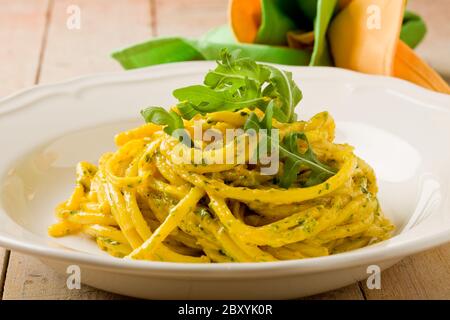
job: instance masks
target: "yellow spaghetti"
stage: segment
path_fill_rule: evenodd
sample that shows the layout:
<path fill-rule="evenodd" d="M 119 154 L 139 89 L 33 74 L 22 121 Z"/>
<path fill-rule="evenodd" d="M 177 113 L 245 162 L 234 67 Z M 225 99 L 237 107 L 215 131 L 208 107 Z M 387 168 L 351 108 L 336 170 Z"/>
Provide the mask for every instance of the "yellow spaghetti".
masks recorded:
<path fill-rule="evenodd" d="M 317 156 L 322 162 L 335 164 L 338 173 L 322 183 L 307 187 L 281 188 L 274 184 L 274 176 L 262 175 L 256 166 L 248 164 L 202 165 L 173 163 L 171 154 L 178 141 L 163 131 L 161 126 L 148 124 L 117 135 L 115 141 L 119 148 L 116 152 L 103 155 L 98 166 L 82 161 L 77 166 L 77 183 L 73 194 L 56 208 L 56 214 L 60 221 L 49 228 L 49 234 L 56 237 L 81 232 L 93 237 L 100 248 L 117 257 L 174 262 L 244 262 L 271 261 L 323 256 L 355 249 L 389 238 L 393 226 L 383 215 L 376 196 L 377 188 L 374 172 L 363 160 L 354 155 L 350 145 L 334 143 L 334 120 L 324 111 L 306 122 L 280 123 L 274 120 L 273 125 L 280 130 L 281 138 L 293 130 L 304 132 Z M 195 117 L 195 120 L 204 119 L 204 127 L 222 131 L 226 128 L 241 128 L 249 112 L 222 111 Z M 188 132 L 193 130 L 193 120 L 183 122 Z"/>
<path fill-rule="evenodd" d="M 377 200 L 377 185 L 373 169 L 354 154 L 351 145 L 334 143 L 335 122 L 327 112 L 318 113 L 308 121 L 296 121 L 294 109 L 303 96 L 289 73 L 224 50 L 216 68 L 208 72 L 203 84 L 176 89 L 172 94 L 180 101 L 170 112 L 158 106 L 141 111 L 147 124 L 118 134 L 115 139 L 118 151 L 101 156 L 98 166 L 82 161 L 76 167 L 76 187 L 68 200 L 57 206 L 56 213 L 59 222 L 49 227 L 49 235 L 56 237 L 82 232 L 95 239 L 99 247 L 113 256 L 144 260 L 199 263 L 210 262 L 262 262 L 324 256 L 360 248 L 389 238 L 394 226 L 384 216 Z M 275 173 L 263 172 L 267 165 L 260 151 L 264 149 L 264 141 L 278 161 Z M 264 131 L 266 135 L 254 145 L 251 140 Z M 195 134 L 199 127 L 212 136 Z M 228 137 L 228 130 L 239 133 Z M 216 132 L 223 139 L 212 138 Z M 180 150 L 185 160 L 179 161 Z"/>

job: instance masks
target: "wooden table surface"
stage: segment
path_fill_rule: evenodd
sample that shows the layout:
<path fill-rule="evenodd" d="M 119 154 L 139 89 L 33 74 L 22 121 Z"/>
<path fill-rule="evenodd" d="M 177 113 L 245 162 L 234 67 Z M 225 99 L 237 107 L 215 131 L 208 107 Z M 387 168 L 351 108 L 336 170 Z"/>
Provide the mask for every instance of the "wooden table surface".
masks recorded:
<path fill-rule="evenodd" d="M 226 22 L 227 0 L 1 0 L 0 8 L 0 97 L 31 85 L 58 81 L 83 74 L 106 71 L 117 71 L 122 69 L 108 56 L 113 50 L 147 39 L 152 36 L 169 35 L 198 36 L 210 28 Z M 381 274 L 382 284 L 381 290 L 369 290 L 363 282 L 310 298 L 319 299 L 450 299 L 450 243 L 438 248 L 409 257 Z M 67 290 L 66 277 L 59 275 L 33 257 L 0 248 L 0 299 L 119 299 L 123 297 L 82 285 L 81 290 Z M 450 79 L 450 40 L 450 0 L 411 0 L 408 5 L 420 12 L 428 23 L 429 34 L 417 51 L 446 77 Z M 70 30 L 65 26 L 68 16 L 67 9 L 72 4 L 81 8 L 81 30 Z"/>

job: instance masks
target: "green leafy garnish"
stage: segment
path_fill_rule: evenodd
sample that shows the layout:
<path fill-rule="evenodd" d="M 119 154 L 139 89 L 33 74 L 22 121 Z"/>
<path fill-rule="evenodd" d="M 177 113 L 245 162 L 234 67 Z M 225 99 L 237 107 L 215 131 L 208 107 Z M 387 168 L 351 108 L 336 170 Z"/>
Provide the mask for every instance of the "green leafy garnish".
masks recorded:
<path fill-rule="evenodd" d="M 182 118 L 178 114 L 173 111 L 168 111 L 161 107 L 155 107 L 149 107 L 141 111 L 141 113 L 147 123 L 154 123 L 160 125 L 165 125 L 164 131 L 168 134 L 171 135 L 175 130 L 180 129 L 184 129 L 184 124 Z"/>
<path fill-rule="evenodd" d="M 274 150 L 271 146 L 278 147 L 279 157 L 284 163 L 282 174 L 278 177 L 278 184 L 282 187 L 287 188 L 297 181 L 301 173 L 300 185 L 305 186 L 315 185 L 322 182 L 335 174 L 336 170 L 318 160 L 303 132 L 289 133 L 280 144 L 277 136 L 272 136 L 272 119 L 285 123 L 296 121 L 295 108 L 302 98 L 302 93 L 293 80 L 290 72 L 280 70 L 272 66 L 256 63 L 253 59 L 246 57 L 239 57 L 239 52 L 235 50 L 231 53 L 224 49 L 221 53 L 221 58 L 216 68 L 208 72 L 205 77 L 203 85 L 194 85 L 174 90 L 173 94 L 179 101 L 177 107 L 180 114 L 160 107 L 151 107 L 144 109 L 141 113 L 146 122 L 151 122 L 163 126 L 166 133 L 176 137 L 192 148 L 193 144 L 184 128 L 183 119 L 192 119 L 195 115 L 227 110 L 236 111 L 245 108 L 253 109 L 258 108 L 264 112 L 264 116 L 260 119 L 254 111 L 249 114 L 244 125 L 244 130 L 248 133 L 260 133 L 266 129 L 266 133 L 258 143 L 266 142 L 269 149 Z M 306 146 L 304 151 L 299 151 L 299 142 Z"/>
<path fill-rule="evenodd" d="M 296 120 L 295 108 L 302 98 L 302 93 L 293 80 L 291 72 L 283 71 L 271 66 L 266 66 L 270 71 L 269 83 L 263 91 L 263 95 L 273 100 L 275 105 L 274 110 L 274 118 L 281 122 L 292 122 Z"/>
<path fill-rule="evenodd" d="M 295 120 L 294 108 L 302 98 L 301 92 L 292 79 L 292 74 L 267 65 L 256 63 L 253 59 L 246 57 L 239 57 L 239 51 L 228 52 L 228 50 L 222 50 L 221 59 L 217 62 L 218 66 L 213 70 L 209 71 L 204 80 L 204 85 L 194 85 L 174 90 L 173 95 L 181 102 L 177 105 L 183 118 L 190 119 L 195 115 L 227 110 L 235 111 L 245 108 L 253 108 L 257 107 L 264 111 L 268 104 L 273 100 L 275 103 L 274 118 L 283 122 L 291 122 Z"/>
<path fill-rule="evenodd" d="M 193 118 L 194 116 L 198 114 L 198 112 L 193 106 L 190 102 L 184 101 L 186 102 L 179 103 L 177 106 L 178 109 L 180 113 L 183 118 L 189 120 Z"/>
<path fill-rule="evenodd" d="M 176 112 L 172 111 L 168 111 L 161 107 L 153 106 L 154 107 L 149 107 L 141 111 L 141 114 L 147 123 L 153 123 L 165 126 L 163 130 L 168 134 L 173 136 L 181 141 L 185 142 L 186 145 L 191 146 L 192 144 L 188 134 L 184 129 L 184 124 L 182 118 Z"/>
<path fill-rule="evenodd" d="M 264 97 L 258 97 L 252 89 L 252 85 L 250 80 L 246 80 L 249 82 L 241 88 L 245 88 L 245 90 L 238 90 L 231 87 L 228 89 L 215 90 L 207 86 L 199 85 L 195 85 L 175 90 L 173 94 L 180 100 L 189 102 L 194 110 L 203 114 L 217 111 L 232 110 L 238 110 L 247 107 L 256 105 L 264 101 Z"/>
<path fill-rule="evenodd" d="M 264 115 L 262 119 L 260 120 L 257 115 L 253 112 L 248 116 L 246 121 L 244 125 L 244 132 L 254 134 L 261 133 L 261 129 L 266 130 L 265 134 L 261 134 L 259 138 L 259 143 L 257 146 L 258 150 L 263 142 L 268 150 L 271 150 L 272 143 L 271 134 L 273 113 L 274 111 L 274 104 L 272 100 L 267 107 Z M 259 159 L 260 152 L 257 153 Z M 277 140 L 275 143 L 279 142 Z"/>
<path fill-rule="evenodd" d="M 306 135 L 302 132 L 294 132 L 285 136 L 282 142 L 279 146 L 279 158 L 284 161 L 283 172 L 277 183 L 284 188 L 289 188 L 296 179 L 302 168 L 307 171 L 307 179 L 303 185 L 308 186 L 318 184 L 323 182 L 336 173 L 336 170 L 320 162 L 314 153 L 307 139 Z M 268 130 L 265 137 L 270 147 L 270 143 L 274 143 L 270 133 L 272 126 L 273 105 L 269 105 L 266 110 L 264 117 L 260 120 L 255 113 L 250 114 L 244 126 L 245 131 L 253 130 L 258 132 L 262 129 Z M 298 140 L 300 140 L 307 146 L 306 151 L 302 152 L 299 151 Z"/>
<path fill-rule="evenodd" d="M 248 131 L 252 128 L 257 133 L 260 129 L 264 129 L 268 130 L 267 134 L 270 135 L 270 131 L 272 128 L 272 122 L 274 106 L 273 101 L 271 101 L 265 111 L 264 117 L 260 120 L 256 114 L 256 113 L 252 112 L 248 117 L 244 125 L 244 131 Z"/>
<path fill-rule="evenodd" d="M 269 76 L 269 71 L 260 64 L 257 64 L 253 59 L 246 57 L 239 57 L 240 52 L 236 50 L 230 53 L 226 50 L 222 50 L 221 55 L 221 60 L 217 62 L 217 66 L 216 69 L 209 71 L 205 77 L 204 84 L 214 89 L 222 89 L 227 87 L 227 82 L 231 83 L 227 80 L 232 80 L 235 85 L 241 90 L 247 90 L 241 86 L 246 84 L 246 79 L 254 82 L 256 86 L 259 86 L 267 80 Z"/>
<path fill-rule="evenodd" d="M 311 147 L 306 136 L 303 132 L 293 132 L 285 136 L 280 146 L 280 159 L 284 161 L 283 173 L 279 180 L 279 184 L 281 187 L 288 188 L 297 178 L 297 177 L 303 166 L 308 172 L 308 176 L 304 186 L 309 186 L 318 184 L 323 182 L 335 174 L 336 170 L 322 163 L 318 160 Z M 298 140 L 300 140 L 306 144 L 306 149 L 303 153 L 299 149 Z"/>

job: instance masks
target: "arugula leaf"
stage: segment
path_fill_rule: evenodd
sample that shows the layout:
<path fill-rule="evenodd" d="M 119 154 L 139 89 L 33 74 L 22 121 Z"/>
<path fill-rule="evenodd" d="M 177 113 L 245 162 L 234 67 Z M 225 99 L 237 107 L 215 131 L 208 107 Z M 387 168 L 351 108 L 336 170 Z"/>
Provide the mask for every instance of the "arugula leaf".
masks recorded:
<path fill-rule="evenodd" d="M 217 67 L 206 75 L 203 85 L 194 85 L 174 90 L 173 95 L 180 101 L 178 108 L 183 118 L 190 119 L 198 113 L 203 114 L 211 112 L 229 110 L 235 111 L 245 108 L 253 108 L 257 107 L 265 111 L 270 101 L 274 99 L 274 118 L 282 122 L 291 122 L 295 120 L 294 109 L 301 99 L 302 95 L 300 90 L 292 79 L 292 74 L 267 65 L 257 63 L 252 59 L 247 57 L 241 58 L 237 49 L 231 53 L 224 49 L 221 54 L 221 60 L 217 61 Z"/>
<path fill-rule="evenodd" d="M 179 111 L 182 118 L 189 120 L 191 120 L 198 112 L 190 102 L 186 101 L 181 103 L 180 102 L 177 106 L 178 110 Z"/>
<path fill-rule="evenodd" d="M 244 131 L 251 136 L 253 135 L 257 135 L 258 142 L 254 150 L 251 150 L 251 154 L 256 156 L 256 160 L 260 161 L 262 155 L 266 156 L 269 150 L 270 155 L 277 153 L 278 149 L 273 147 L 279 145 L 278 136 L 272 139 L 272 120 L 274 112 L 274 103 L 275 102 L 271 101 L 266 108 L 264 115 L 261 120 L 259 118 L 254 111 L 248 116 L 244 125 Z"/>
<path fill-rule="evenodd" d="M 276 137 L 271 137 L 272 118 L 282 122 L 291 122 L 296 121 L 295 108 L 302 98 L 302 93 L 293 80 L 290 72 L 283 71 L 271 66 L 257 63 L 249 58 L 241 58 L 238 51 L 228 52 L 225 48 L 221 54 L 221 60 L 217 62 L 217 67 L 206 75 L 203 85 L 194 85 L 174 90 L 173 94 L 179 101 L 177 107 L 181 115 L 173 111 L 169 112 L 160 107 L 150 107 L 140 112 L 146 121 L 165 126 L 164 131 L 181 140 L 189 146 L 194 146 L 185 129 L 182 118 L 191 119 L 197 114 L 203 114 L 216 111 L 231 110 L 235 111 L 245 108 L 258 108 L 264 111 L 264 117 L 260 120 L 254 111 L 249 115 L 244 126 L 246 132 L 250 131 L 259 132 L 263 129 L 267 130 L 265 138 L 269 146 L 274 143 L 278 145 L 280 159 L 284 161 L 284 170 L 278 182 L 281 187 L 287 188 L 298 179 L 298 174 L 302 171 L 307 171 L 305 186 L 321 183 L 336 173 L 336 170 L 322 163 L 318 160 L 310 146 L 305 134 L 301 132 L 292 133 L 286 136 L 281 144 Z M 300 152 L 298 144 L 299 139 L 308 145 L 305 152 Z"/>
<path fill-rule="evenodd" d="M 194 85 L 174 90 L 173 95 L 183 104 L 190 103 L 188 116 L 192 116 L 195 112 L 203 114 L 209 112 L 229 110 L 238 110 L 247 107 L 254 107 L 259 104 L 264 103 L 265 98 L 261 96 L 260 86 L 269 78 L 269 72 L 263 68 L 250 58 L 238 58 L 239 51 L 234 51 L 230 54 L 227 50 L 223 50 L 221 56 L 221 60 L 217 62 L 218 66 L 213 70 L 208 72 L 204 80 L 204 85 Z M 182 107 L 182 115 L 186 113 L 186 106 Z"/>
<path fill-rule="evenodd" d="M 165 125 L 164 131 L 168 134 L 172 134 L 175 130 L 184 128 L 184 124 L 180 116 L 173 111 L 168 112 L 165 108 L 153 106 L 155 107 L 149 107 L 141 111 L 141 114 L 147 123 L 151 122 L 160 125 Z"/>
<path fill-rule="evenodd" d="M 284 159 L 284 167 L 282 176 L 279 180 L 279 184 L 281 187 L 288 188 L 297 178 L 297 176 L 303 166 L 307 168 L 310 171 L 305 186 L 309 186 L 318 184 L 326 180 L 335 174 L 336 170 L 322 163 L 318 160 L 311 147 L 306 136 L 303 132 L 296 132 L 288 134 L 280 145 L 280 159 Z M 306 151 L 302 153 L 299 151 L 298 142 L 299 139 L 306 143 L 307 147 Z"/>
<path fill-rule="evenodd" d="M 298 175 L 302 168 L 310 171 L 307 180 L 304 185 L 309 186 L 321 183 L 336 173 L 336 170 L 320 162 L 317 158 L 309 144 L 306 135 L 302 132 L 295 132 L 287 135 L 279 146 L 279 158 L 284 161 L 284 168 L 282 176 L 279 178 L 278 183 L 282 188 L 288 188 L 293 182 L 297 180 Z M 264 117 L 260 120 L 254 112 L 249 115 L 244 126 L 245 131 L 253 130 L 258 132 L 262 129 L 267 129 L 267 134 L 265 137 L 269 145 L 274 142 L 271 136 L 272 122 L 272 118 L 274 114 L 274 103 L 272 100 L 266 109 Z M 299 139 L 306 143 L 307 149 L 303 153 L 299 151 L 298 144 Z"/>
<path fill-rule="evenodd" d="M 176 112 L 172 111 L 168 111 L 161 107 L 152 106 L 142 110 L 141 114 L 147 123 L 152 123 L 165 126 L 163 130 L 168 134 L 171 135 L 179 140 L 184 142 L 186 145 L 191 146 L 192 142 L 188 134 L 184 129 L 184 124 L 182 118 Z"/>
<path fill-rule="evenodd" d="M 247 131 L 253 129 L 257 133 L 260 129 L 264 129 L 268 130 L 268 135 L 270 135 L 270 131 L 272 128 L 272 121 L 274 110 L 274 105 L 272 100 L 267 107 L 265 111 L 264 117 L 260 120 L 259 119 L 255 112 L 252 112 L 248 117 L 244 125 L 244 131 Z"/>
<path fill-rule="evenodd" d="M 230 53 L 224 49 L 221 54 L 221 60 L 217 61 L 217 65 L 216 69 L 209 71 L 204 80 L 204 84 L 214 89 L 221 89 L 228 85 L 231 81 L 240 83 L 241 85 L 245 85 L 245 79 L 261 84 L 268 80 L 269 74 L 268 70 L 267 70 L 256 63 L 253 59 L 246 57 L 239 58 L 240 50 L 235 50 Z"/>
<path fill-rule="evenodd" d="M 258 97 L 253 90 L 252 92 L 250 87 L 246 87 L 246 93 L 239 97 L 233 96 L 231 90 L 214 90 L 210 87 L 199 85 L 194 85 L 174 90 L 173 94 L 175 97 L 183 102 L 189 102 L 194 110 L 195 110 L 202 114 L 216 111 L 237 110 L 247 107 L 254 106 L 265 101 L 264 97 Z"/>
<path fill-rule="evenodd" d="M 277 108 L 282 112 L 280 113 L 275 113 L 275 119 L 276 119 L 282 122 L 293 122 L 297 118 L 294 111 L 296 106 L 302 98 L 302 93 L 293 80 L 291 72 L 283 71 L 271 66 L 266 66 L 271 72 L 269 80 L 270 84 L 263 90 L 263 95 L 273 99 Z"/>

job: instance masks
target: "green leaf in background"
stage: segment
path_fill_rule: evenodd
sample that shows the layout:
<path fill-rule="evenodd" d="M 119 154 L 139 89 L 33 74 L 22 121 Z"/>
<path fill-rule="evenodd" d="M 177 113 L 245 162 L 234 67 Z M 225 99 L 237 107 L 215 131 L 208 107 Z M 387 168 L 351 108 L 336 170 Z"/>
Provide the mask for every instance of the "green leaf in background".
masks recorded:
<path fill-rule="evenodd" d="M 414 48 L 421 42 L 425 35 L 427 31 L 425 23 L 421 17 L 414 13 L 410 11 L 405 11 L 400 35 L 400 39 L 406 43 L 409 47 Z"/>
<path fill-rule="evenodd" d="M 215 60 L 219 59 L 221 50 L 224 47 L 231 51 L 238 49 L 241 51 L 241 55 L 248 57 L 256 61 L 289 65 L 308 65 L 311 55 L 310 50 L 299 50 L 292 48 L 280 46 L 274 46 L 258 44 L 253 44 L 237 43 L 228 25 L 226 25 L 212 29 L 199 39 L 198 45 L 207 60 Z"/>
<path fill-rule="evenodd" d="M 118 61 L 119 61 L 123 68 L 128 69 L 138 68 L 147 66 L 167 63 L 172 62 L 176 62 L 196 60 L 204 60 L 204 57 L 200 51 L 189 40 L 177 37 L 171 38 L 158 38 L 150 41 L 135 45 L 129 48 L 112 53 L 112 57 Z"/>
<path fill-rule="evenodd" d="M 297 4 L 300 11 L 296 13 L 297 18 L 293 19 L 281 9 L 288 3 L 293 1 L 281 0 L 261 0 L 262 12 L 260 28 L 258 32 L 256 42 L 273 45 L 285 45 L 287 42 L 287 32 L 296 30 L 296 21 L 300 25 L 305 25 L 304 21 L 300 21 L 305 16 L 314 23 L 313 27 L 314 31 L 314 46 L 311 59 L 308 65 L 315 66 L 330 66 L 333 64 L 328 47 L 326 36 L 327 29 L 336 8 L 337 0 L 297 0 Z"/>
<path fill-rule="evenodd" d="M 278 46 L 273 46 L 258 44 L 230 43 L 209 42 L 200 41 L 196 43 L 196 47 L 204 56 L 206 60 L 217 60 L 220 56 L 221 49 L 226 48 L 231 51 L 238 49 L 240 49 L 243 55 L 247 56 L 257 61 L 270 63 L 290 65 L 308 65 L 311 55 L 310 50 L 298 50 L 286 47 Z"/>
<path fill-rule="evenodd" d="M 328 46 L 326 35 L 327 30 L 331 19 L 335 11 L 337 0 L 317 0 L 317 6 L 316 15 L 314 21 L 314 48 L 309 66 L 329 66 L 333 65 Z"/>
<path fill-rule="evenodd" d="M 281 10 L 280 5 L 284 0 L 261 0 L 261 23 L 256 38 L 256 43 L 272 45 L 287 45 L 287 32 L 296 28 L 294 21 L 292 21 L 290 17 Z"/>
<path fill-rule="evenodd" d="M 313 22 L 316 16 L 317 12 L 317 6 L 318 0 L 297 0 L 297 4 L 300 9 L 304 15 L 305 16 L 311 21 L 309 22 Z"/>
<path fill-rule="evenodd" d="M 298 50 L 286 47 L 255 44 L 250 44 L 236 43 L 232 36 L 228 26 L 223 26 L 212 30 L 199 39 L 194 40 L 176 37 L 158 38 L 112 53 L 112 57 L 118 61 L 124 69 L 131 69 L 144 67 L 166 63 L 197 60 L 216 60 L 220 58 L 221 49 L 226 48 L 232 51 L 240 49 L 242 54 L 256 61 L 289 65 L 308 65 L 311 55 L 310 50 Z"/>
<path fill-rule="evenodd" d="M 262 0 L 263 22 L 258 34 L 258 42 L 266 43 L 255 44 L 237 43 L 229 27 L 223 26 L 212 29 L 199 39 L 191 39 L 176 37 L 157 38 L 113 53 L 112 56 L 126 69 L 133 69 L 166 63 L 199 60 L 216 60 L 220 58 L 221 49 L 226 48 L 231 51 L 240 49 L 242 54 L 257 61 L 289 65 L 329 66 L 333 64 L 326 36 L 327 30 L 336 8 L 337 0 Z M 426 27 L 424 21 L 416 14 L 410 11 L 405 11 L 400 37 L 406 44 L 412 48 L 416 47 L 426 34 Z M 310 48 L 296 49 L 272 44 L 286 43 L 286 31 L 299 32 L 298 27 L 303 32 L 314 31 L 314 45 L 312 53 Z"/>

